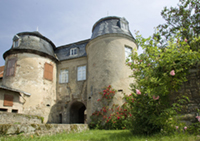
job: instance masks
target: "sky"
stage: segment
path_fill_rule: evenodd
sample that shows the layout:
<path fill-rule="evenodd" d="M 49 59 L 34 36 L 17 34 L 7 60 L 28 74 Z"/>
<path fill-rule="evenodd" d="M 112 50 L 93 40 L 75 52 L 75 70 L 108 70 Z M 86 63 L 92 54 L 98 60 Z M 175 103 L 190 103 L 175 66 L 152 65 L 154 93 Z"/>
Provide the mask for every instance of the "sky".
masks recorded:
<path fill-rule="evenodd" d="M 87 39 L 91 38 L 92 32 L 92 28 L 95 23 L 100 19 L 107 16 L 112 16 L 125 17 L 129 23 L 129 28 L 134 37 L 135 31 L 139 31 L 143 37 L 147 37 L 153 34 L 156 26 L 165 22 L 161 16 L 161 12 L 165 6 L 169 7 L 173 6 L 177 6 L 178 0 L 0 0 L 0 66 L 4 65 L 3 53 L 11 48 L 13 36 L 18 33 L 27 31 L 30 32 L 38 30 L 41 34 L 49 39 L 57 46 L 65 45 Z M 138 54 L 142 53 L 142 49 L 138 49 Z"/>

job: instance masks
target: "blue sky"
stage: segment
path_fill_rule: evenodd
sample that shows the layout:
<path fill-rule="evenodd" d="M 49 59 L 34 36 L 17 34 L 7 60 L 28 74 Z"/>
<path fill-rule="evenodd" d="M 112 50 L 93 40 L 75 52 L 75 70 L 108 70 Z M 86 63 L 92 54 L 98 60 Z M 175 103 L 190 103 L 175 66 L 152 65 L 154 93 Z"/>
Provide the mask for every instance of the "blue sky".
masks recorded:
<path fill-rule="evenodd" d="M 12 43 L 12 39 L 14 35 L 20 32 L 31 31 L 36 31 L 38 26 L 39 32 L 43 35 L 48 38 L 57 46 L 63 45 L 71 43 L 90 38 L 91 34 L 92 27 L 96 21 L 104 17 L 109 16 L 114 16 L 125 17 L 129 22 L 129 28 L 133 35 L 135 30 L 139 30 L 141 34 L 145 37 L 150 36 L 153 32 L 155 27 L 161 23 L 165 23 L 160 14 L 161 10 L 165 7 L 176 6 L 179 0 L 0 0 L 0 62 L 0 66 L 4 65 L 3 53 L 11 48 Z M 143 51 L 139 50 L 139 54 Z"/>

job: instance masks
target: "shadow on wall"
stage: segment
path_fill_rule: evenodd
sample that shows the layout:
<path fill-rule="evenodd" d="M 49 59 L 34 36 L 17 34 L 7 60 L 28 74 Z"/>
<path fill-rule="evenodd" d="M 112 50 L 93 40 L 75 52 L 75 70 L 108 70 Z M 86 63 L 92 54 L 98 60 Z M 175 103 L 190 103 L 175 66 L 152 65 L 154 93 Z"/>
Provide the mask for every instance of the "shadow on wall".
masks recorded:
<path fill-rule="evenodd" d="M 51 108 L 48 118 L 47 123 L 58 123 L 63 124 L 61 123 L 68 124 L 82 124 L 86 123 L 86 107 L 84 103 L 83 102 L 75 101 L 71 102 L 68 104 L 63 103 L 63 101 L 58 101 L 57 104 L 53 105 Z"/>

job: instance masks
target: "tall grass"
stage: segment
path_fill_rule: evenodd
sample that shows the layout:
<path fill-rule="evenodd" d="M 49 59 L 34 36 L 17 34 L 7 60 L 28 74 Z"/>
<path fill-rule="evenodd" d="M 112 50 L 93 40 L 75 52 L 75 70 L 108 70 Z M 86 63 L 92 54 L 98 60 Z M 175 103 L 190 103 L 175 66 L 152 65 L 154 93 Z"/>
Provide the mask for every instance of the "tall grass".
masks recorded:
<path fill-rule="evenodd" d="M 89 130 L 91 131 L 87 131 L 80 133 L 72 133 L 68 134 L 64 133 L 59 134 L 50 136 L 40 136 L 32 135 L 26 136 L 26 137 L 22 135 L 14 136 L 4 136 L 0 137 L 0 141 L 200 141 L 200 137 L 193 135 L 182 134 L 178 134 L 174 135 L 166 136 L 159 134 L 158 134 L 151 136 L 137 136 L 133 135 L 127 130 Z"/>

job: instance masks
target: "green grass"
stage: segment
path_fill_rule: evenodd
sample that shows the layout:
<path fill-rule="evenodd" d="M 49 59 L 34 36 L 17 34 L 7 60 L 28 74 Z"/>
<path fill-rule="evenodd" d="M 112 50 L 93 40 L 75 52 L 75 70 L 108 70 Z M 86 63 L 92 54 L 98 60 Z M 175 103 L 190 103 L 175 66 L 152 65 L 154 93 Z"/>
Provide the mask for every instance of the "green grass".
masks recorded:
<path fill-rule="evenodd" d="M 127 130 L 89 130 L 91 131 L 87 131 L 80 133 L 75 133 L 65 134 L 65 133 L 49 136 L 35 136 L 30 135 L 26 137 L 22 135 L 11 137 L 8 136 L 0 137 L 0 141 L 200 141 L 200 137 L 192 135 L 180 134 L 168 136 L 164 136 L 160 134 L 155 135 L 150 137 L 142 136 L 134 136 Z"/>

